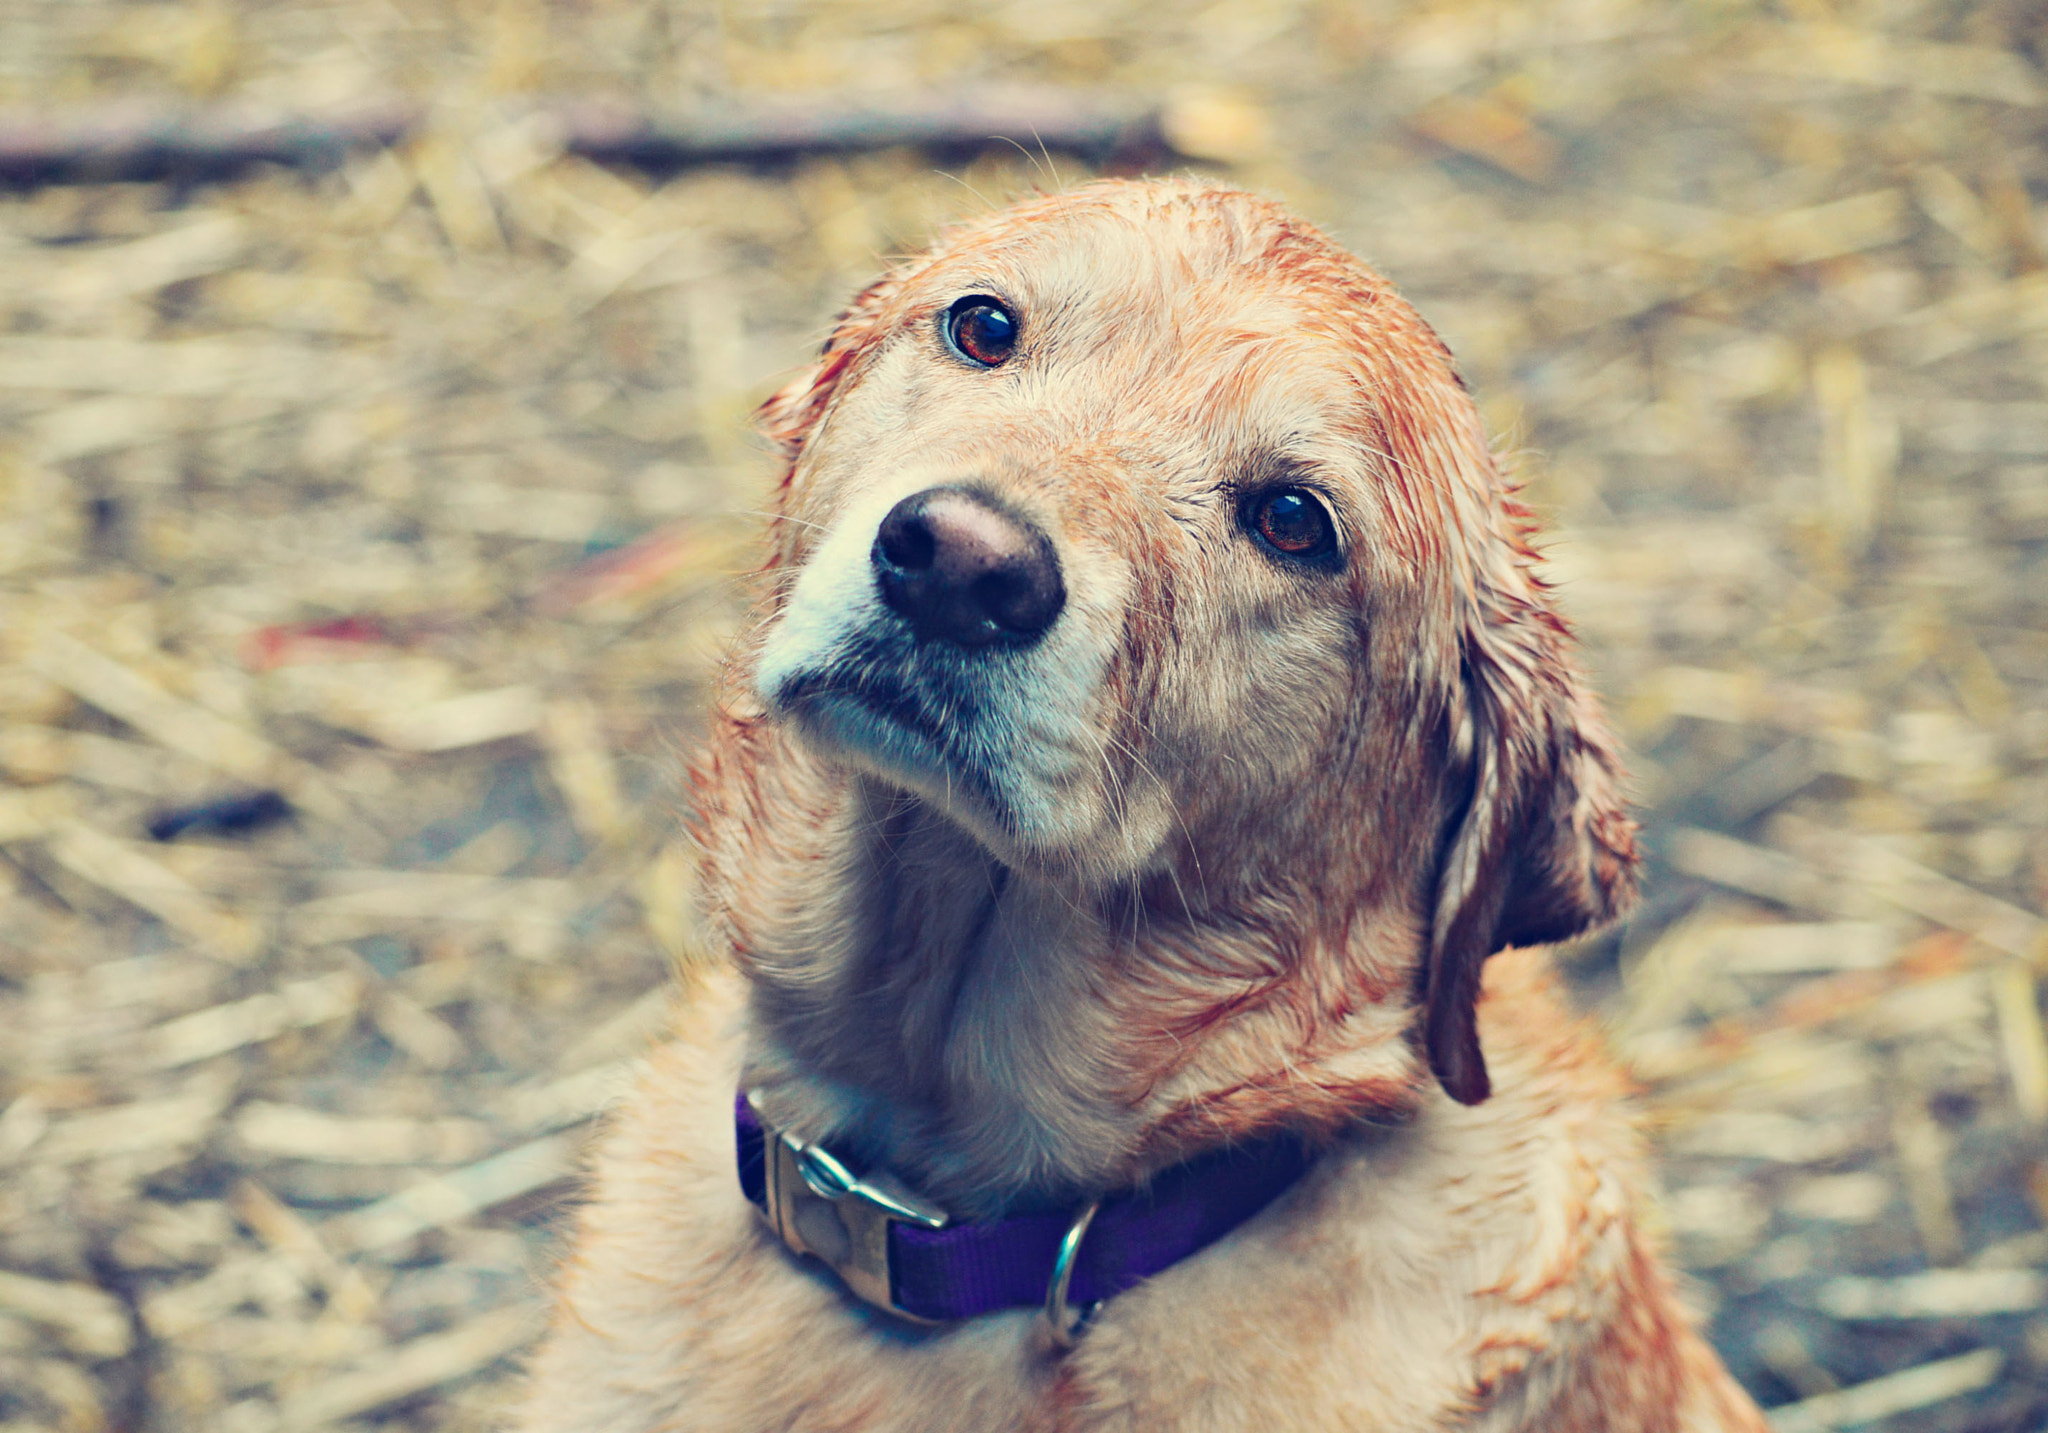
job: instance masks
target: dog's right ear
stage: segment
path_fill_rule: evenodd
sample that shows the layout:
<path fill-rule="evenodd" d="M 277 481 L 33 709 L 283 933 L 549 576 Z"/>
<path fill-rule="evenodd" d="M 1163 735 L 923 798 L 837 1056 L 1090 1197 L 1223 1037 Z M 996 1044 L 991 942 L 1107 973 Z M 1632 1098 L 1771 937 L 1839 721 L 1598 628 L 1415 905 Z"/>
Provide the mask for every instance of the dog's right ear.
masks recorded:
<path fill-rule="evenodd" d="M 763 402 L 755 413 L 755 425 L 787 464 L 782 481 L 786 486 L 808 437 L 824 415 L 836 390 L 858 359 L 884 336 L 880 319 L 903 282 L 899 271 L 876 280 L 860 292 L 839 315 L 814 364 Z"/>

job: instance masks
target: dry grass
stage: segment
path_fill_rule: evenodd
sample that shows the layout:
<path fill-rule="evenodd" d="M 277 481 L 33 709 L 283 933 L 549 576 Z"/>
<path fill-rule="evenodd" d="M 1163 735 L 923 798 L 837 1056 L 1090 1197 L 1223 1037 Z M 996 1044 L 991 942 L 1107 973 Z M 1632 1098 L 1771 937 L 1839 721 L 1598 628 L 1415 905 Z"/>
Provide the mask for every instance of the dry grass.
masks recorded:
<path fill-rule="evenodd" d="M 422 136 L 318 177 L 257 171 L 230 185 L 57 187 L 0 199 L 0 1304 L 0 1430 L 483 1428 L 538 1315 L 552 1232 L 587 1128 L 662 1017 L 664 967 L 693 952 L 674 781 L 713 665 L 736 620 L 764 471 L 743 417 L 880 256 L 1045 175 L 1016 148 L 942 174 L 909 153 L 652 179 L 561 157 L 519 116 L 518 95 L 601 91 L 658 106 L 1031 80 L 1162 102 L 1182 150 L 1289 198 L 1391 272 L 1451 339 L 1555 533 L 1554 560 L 1633 747 L 1660 872 L 1644 915 L 1572 959 L 1642 1076 L 1665 1151 L 1671 1231 L 1733 1366 L 1790 1428 L 2032 1428 L 2048 1410 L 2048 1058 L 2039 999 L 2048 880 L 2048 77 L 2048 20 L 2025 3 L 1289 3 L 902 5 L 199 3 L 21 0 L 0 17 L 0 100 L 220 97 L 314 109 L 404 93 L 433 103 Z M 213 809 L 173 840 L 150 839 L 153 819 L 265 790 L 283 802 Z"/>

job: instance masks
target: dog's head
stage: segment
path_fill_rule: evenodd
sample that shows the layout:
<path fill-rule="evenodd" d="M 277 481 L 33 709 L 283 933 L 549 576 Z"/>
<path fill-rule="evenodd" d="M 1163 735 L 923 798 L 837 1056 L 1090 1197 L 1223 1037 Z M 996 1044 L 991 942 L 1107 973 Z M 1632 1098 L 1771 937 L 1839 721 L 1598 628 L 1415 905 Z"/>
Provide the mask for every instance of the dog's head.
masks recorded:
<path fill-rule="evenodd" d="M 1448 1092 L 1469 1104 L 1489 1090 L 1473 1017 L 1482 961 L 1501 947 L 1559 940 L 1613 915 L 1631 891 L 1635 858 L 1612 745 L 1571 657 L 1571 639 L 1534 567 L 1526 513 L 1511 498 L 1445 347 L 1382 278 L 1270 202 L 1191 182 L 1109 183 L 1029 202 L 968 226 L 868 288 L 842 316 L 815 366 L 767 402 L 760 421 L 790 463 L 773 536 L 774 601 L 753 651 L 753 690 L 823 759 L 933 803 L 1004 862 L 1046 878 L 1099 889 L 1170 876 L 1182 901 L 1342 927 L 1364 903 L 1401 912 L 1417 935 L 1427 1057 Z"/>

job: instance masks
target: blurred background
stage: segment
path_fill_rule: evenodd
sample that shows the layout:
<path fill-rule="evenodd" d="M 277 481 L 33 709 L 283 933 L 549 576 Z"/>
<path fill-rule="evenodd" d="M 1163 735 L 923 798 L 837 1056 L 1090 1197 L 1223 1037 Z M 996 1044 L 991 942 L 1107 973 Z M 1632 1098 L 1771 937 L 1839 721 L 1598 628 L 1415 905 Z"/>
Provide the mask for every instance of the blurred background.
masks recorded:
<path fill-rule="evenodd" d="M 1449 338 L 1549 532 L 1551 561 L 1630 746 L 1657 871 L 1639 916 L 1568 955 L 1577 983 L 1643 1081 L 1672 1243 L 1719 1347 L 1783 1429 L 2035 1430 L 2048 1418 L 2048 1053 L 2039 1001 L 2048 877 L 2048 11 L 2029 0 L 1010 0 L 1006 3 L 437 0 L 8 0 L 0 31 L 0 1431 L 488 1429 L 538 1324 L 585 1137 L 663 1020 L 667 972 L 697 957 L 677 783 L 719 654 L 736 626 L 770 468 L 746 419 L 861 281 L 955 216 L 1096 173 L 1195 167 L 1280 196 L 1390 273 Z"/>

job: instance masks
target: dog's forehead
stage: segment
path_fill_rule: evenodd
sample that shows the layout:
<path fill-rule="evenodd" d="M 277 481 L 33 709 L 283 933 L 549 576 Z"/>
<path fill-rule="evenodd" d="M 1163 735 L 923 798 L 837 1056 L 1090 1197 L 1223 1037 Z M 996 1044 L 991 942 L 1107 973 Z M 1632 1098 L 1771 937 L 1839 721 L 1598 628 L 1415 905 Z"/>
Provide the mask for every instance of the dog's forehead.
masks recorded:
<path fill-rule="evenodd" d="M 931 254 L 911 285 L 913 302 L 943 302 L 948 293 L 978 286 L 1067 321 L 1105 311 L 1133 318 L 1150 313 L 1178 328 L 1200 323 L 1251 336 L 1278 336 L 1297 330 L 1306 318 L 1363 320 L 1382 283 L 1369 270 L 1278 207 L 1231 190 L 1166 191 L 1130 186 L 1047 199 L 1006 210 L 953 234 Z"/>
<path fill-rule="evenodd" d="M 1178 205 L 1134 211 L 1127 205 L 1041 203 L 994 217 L 949 238 L 908 275 L 898 297 L 899 313 L 911 326 L 969 294 L 988 292 L 1015 309 L 1032 348 L 1044 355 L 1035 372 L 1045 381 L 1093 383 L 1122 377 L 1173 381 L 1191 400 L 1208 389 L 1213 403 L 1276 371 L 1323 372 L 1334 380 L 1351 365 L 1338 304 L 1299 278 L 1258 259 L 1263 235 Z"/>
<path fill-rule="evenodd" d="M 1024 327 L 1071 359 L 1092 355 L 1123 360 L 1126 371 L 1172 372 L 1180 391 L 1217 413 L 1235 408 L 1254 394 L 1283 427 L 1287 411 L 1329 419 L 1416 384 L 1449 398 L 1459 387 L 1447 349 L 1380 274 L 1280 205 L 1242 191 L 1177 180 L 1108 182 L 1015 205 L 953 231 L 905 275 L 897 298 L 907 317 L 933 313 L 968 293 L 990 292 L 1017 308 Z"/>

